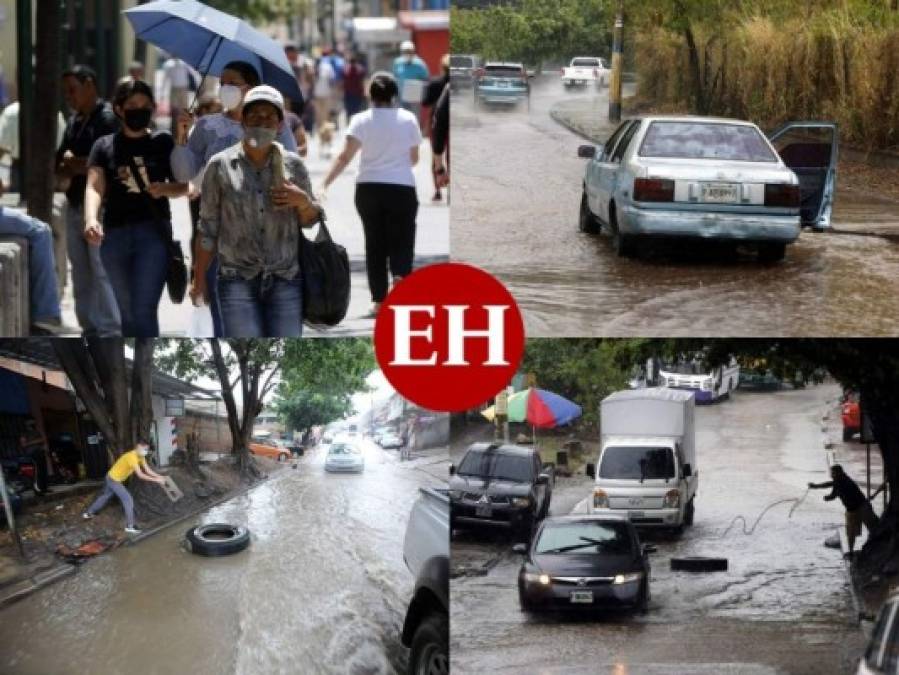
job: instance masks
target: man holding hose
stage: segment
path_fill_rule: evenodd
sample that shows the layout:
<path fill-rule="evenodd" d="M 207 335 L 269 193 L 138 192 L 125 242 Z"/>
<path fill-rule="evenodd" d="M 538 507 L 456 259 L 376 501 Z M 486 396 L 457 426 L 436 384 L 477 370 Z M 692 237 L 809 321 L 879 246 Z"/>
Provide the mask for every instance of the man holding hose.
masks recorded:
<path fill-rule="evenodd" d="M 870 534 L 880 522 L 870 503 L 856 483 L 847 475 L 839 464 L 834 464 L 830 470 L 832 481 L 820 483 L 808 483 L 809 489 L 831 489 L 831 493 L 824 497 L 824 501 L 831 501 L 839 497 L 846 510 L 845 520 L 849 549 L 847 556 L 851 558 L 854 554 L 854 544 L 856 539 L 861 533 L 863 523 Z"/>

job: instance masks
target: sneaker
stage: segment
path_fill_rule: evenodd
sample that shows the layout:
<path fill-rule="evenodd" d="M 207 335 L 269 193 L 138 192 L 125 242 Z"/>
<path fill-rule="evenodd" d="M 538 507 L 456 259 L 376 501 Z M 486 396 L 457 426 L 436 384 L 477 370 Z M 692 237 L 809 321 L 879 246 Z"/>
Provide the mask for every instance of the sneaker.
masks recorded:
<path fill-rule="evenodd" d="M 81 330 L 65 324 L 59 319 L 42 319 L 33 321 L 31 325 L 30 334 L 34 336 L 79 335 Z"/>
<path fill-rule="evenodd" d="M 136 527 L 126 527 L 124 531 L 128 534 L 135 535 L 139 534 L 143 531 L 142 530 Z"/>
<path fill-rule="evenodd" d="M 82 513 L 82 518 L 85 520 L 89 520 L 93 518 L 95 516 L 92 514 L 87 512 L 83 512 L 85 513 Z"/>

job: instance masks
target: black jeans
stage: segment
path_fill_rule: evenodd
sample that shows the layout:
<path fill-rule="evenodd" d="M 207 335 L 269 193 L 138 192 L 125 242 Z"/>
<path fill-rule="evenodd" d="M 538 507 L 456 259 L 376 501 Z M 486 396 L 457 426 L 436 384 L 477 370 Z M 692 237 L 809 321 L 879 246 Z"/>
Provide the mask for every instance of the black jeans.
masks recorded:
<path fill-rule="evenodd" d="M 373 303 L 383 301 L 388 291 L 388 265 L 390 274 L 395 277 L 403 277 L 411 273 L 413 264 L 418 201 L 415 188 L 409 186 L 383 183 L 361 183 L 356 185 L 355 204 L 362 221 L 365 235 L 367 275 Z"/>

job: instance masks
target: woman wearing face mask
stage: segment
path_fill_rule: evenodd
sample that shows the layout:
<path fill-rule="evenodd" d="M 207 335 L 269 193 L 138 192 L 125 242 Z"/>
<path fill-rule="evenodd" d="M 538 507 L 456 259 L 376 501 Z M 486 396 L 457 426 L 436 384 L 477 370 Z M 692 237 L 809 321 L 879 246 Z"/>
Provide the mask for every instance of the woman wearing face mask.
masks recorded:
<path fill-rule="evenodd" d="M 365 239 L 367 273 L 372 300 L 369 316 L 375 317 L 388 291 L 388 267 L 395 283 L 412 271 L 418 203 L 413 167 L 419 160 L 419 146 L 422 140 L 417 118 L 413 113 L 394 106 L 399 94 L 397 82 L 388 72 L 374 74 L 369 87 L 372 108 L 354 115 L 347 130 L 345 147 L 335 161 L 323 183 L 323 191 L 339 176 L 361 148 L 361 158 L 356 181 L 355 204 L 362 221 Z"/>
<path fill-rule="evenodd" d="M 122 321 L 122 335 L 126 337 L 156 337 L 159 333 L 157 310 L 166 279 L 168 260 L 168 242 L 171 236 L 171 214 L 168 199 L 187 194 L 187 184 L 175 182 L 170 163 L 173 141 L 170 134 L 148 130 L 155 108 L 152 89 L 143 81 L 128 81 L 117 87 L 113 102 L 114 111 L 123 122 L 122 131 L 99 138 L 94 144 L 89 157 L 84 209 L 85 227 L 84 235 L 89 244 L 101 246 L 100 253 L 117 301 Z M 101 205 L 104 209 L 102 225 L 99 219 Z"/>
<path fill-rule="evenodd" d="M 193 116 L 183 111 L 178 119 L 174 150 L 171 159 L 174 175 L 180 181 L 189 181 L 201 187 L 204 169 L 213 155 L 241 142 L 243 138 L 242 115 L 243 100 L 247 92 L 260 84 L 260 76 L 251 64 L 240 61 L 227 63 L 220 77 L 219 99 L 225 112 L 206 115 L 194 122 Z M 212 314 L 215 336 L 223 336 L 223 328 L 217 299 L 215 295 L 218 264 L 214 259 L 208 269 L 203 293 L 198 292 L 200 285 L 195 278 L 190 293 L 195 303 L 208 302 Z M 280 124 L 276 139 L 287 151 L 297 152 L 296 140 L 286 125 Z M 197 250 L 196 231 L 195 229 L 191 248 L 196 258 Z M 202 208 L 202 191 L 200 197 L 200 208 Z"/>

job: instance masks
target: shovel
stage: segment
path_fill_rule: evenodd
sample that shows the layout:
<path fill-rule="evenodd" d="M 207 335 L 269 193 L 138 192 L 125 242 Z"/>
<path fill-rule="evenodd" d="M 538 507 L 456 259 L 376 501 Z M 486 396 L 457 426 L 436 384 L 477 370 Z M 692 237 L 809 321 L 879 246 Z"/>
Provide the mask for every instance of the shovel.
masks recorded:
<path fill-rule="evenodd" d="M 161 485 L 171 502 L 176 502 L 183 497 L 183 493 L 171 477 L 172 476 L 165 476 L 165 483 Z"/>

